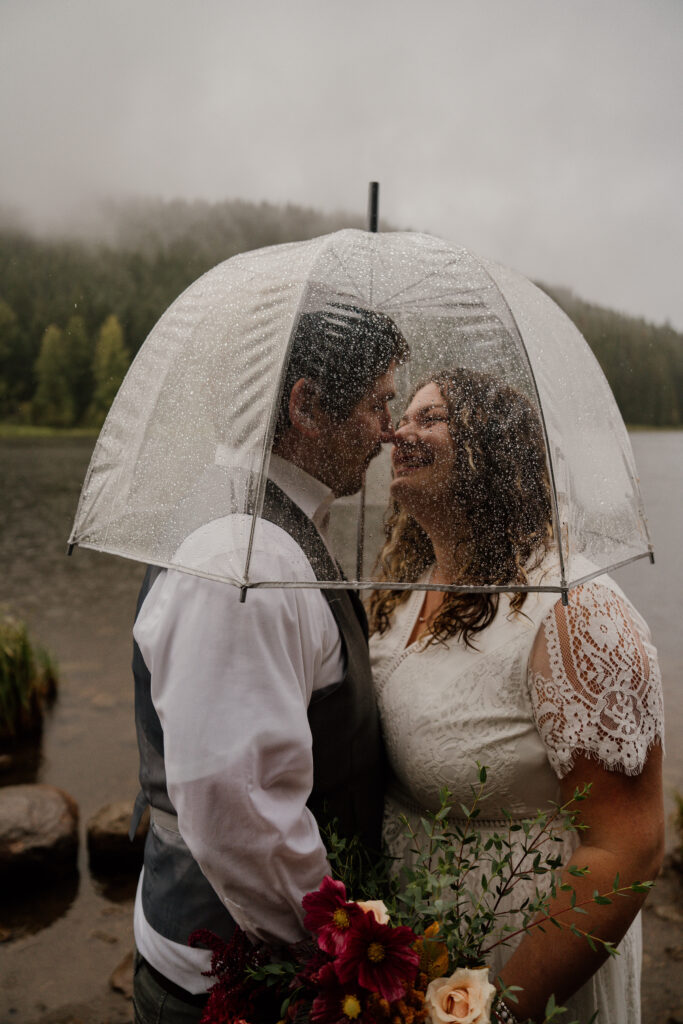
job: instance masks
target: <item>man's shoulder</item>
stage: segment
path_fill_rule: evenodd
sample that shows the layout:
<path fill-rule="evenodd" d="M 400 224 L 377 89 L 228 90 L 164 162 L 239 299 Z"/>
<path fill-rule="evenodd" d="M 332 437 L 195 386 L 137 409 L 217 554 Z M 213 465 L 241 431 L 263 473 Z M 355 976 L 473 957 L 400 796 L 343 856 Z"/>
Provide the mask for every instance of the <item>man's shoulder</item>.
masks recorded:
<path fill-rule="evenodd" d="M 257 519 L 251 540 L 252 516 L 236 514 L 216 519 L 199 528 L 184 540 L 174 555 L 173 562 L 180 567 L 219 575 L 237 583 L 243 579 L 250 541 L 252 545 L 249 567 L 249 582 L 316 582 L 315 573 L 301 547 L 285 529 L 267 520 Z"/>

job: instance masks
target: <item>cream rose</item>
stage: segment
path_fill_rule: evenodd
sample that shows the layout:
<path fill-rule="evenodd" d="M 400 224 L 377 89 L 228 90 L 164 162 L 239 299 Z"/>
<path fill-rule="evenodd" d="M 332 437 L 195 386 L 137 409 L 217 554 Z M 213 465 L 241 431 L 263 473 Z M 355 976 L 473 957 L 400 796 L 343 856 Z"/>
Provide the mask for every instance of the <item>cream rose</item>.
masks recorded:
<path fill-rule="evenodd" d="M 496 988 L 488 981 L 488 968 L 471 969 L 467 968 L 458 968 L 450 977 L 437 979 L 429 983 L 426 993 L 425 1001 L 432 1024 L 490 1024 L 490 1014 Z"/>
<path fill-rule="evenodd" d="M 380 900 L 370 900 L 368 901 L 356 901 L 358 906 L 366 913 L 372 913 L 379 924 L 388 924 L 390 919 L 385 904 Z"/>

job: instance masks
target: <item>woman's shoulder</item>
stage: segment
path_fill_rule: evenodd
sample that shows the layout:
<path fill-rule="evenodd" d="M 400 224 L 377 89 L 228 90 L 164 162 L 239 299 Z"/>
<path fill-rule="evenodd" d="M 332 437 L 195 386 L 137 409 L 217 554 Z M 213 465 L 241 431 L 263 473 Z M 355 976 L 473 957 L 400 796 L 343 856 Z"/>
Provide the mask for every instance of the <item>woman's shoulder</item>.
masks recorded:
<path fill-rule="evenodd" d="M 607 576 L 602 575 L 570 589 L 567 605 L 557 600 L 541 623 L 530 656 L 528 677 L 530 698 L 539 731 L 548 749 L 551 762 L 561 776 L 568 770 L 577 751 L 595 757 L 608 767 L 635 773 L 643 768 L 644 758 L 656 738 L 661 741 L 663 730 L 663 712 L 661 675 L 647 625 L 617 584 Z"/>

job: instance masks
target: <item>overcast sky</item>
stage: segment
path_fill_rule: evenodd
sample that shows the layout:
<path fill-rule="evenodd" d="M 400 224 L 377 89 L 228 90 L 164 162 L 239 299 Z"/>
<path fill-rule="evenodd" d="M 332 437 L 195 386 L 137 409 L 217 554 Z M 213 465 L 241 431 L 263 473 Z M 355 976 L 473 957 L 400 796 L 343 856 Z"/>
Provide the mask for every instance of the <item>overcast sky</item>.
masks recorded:
<path fill-rule="evenodd" d="M 322 209 L 364 212 L 369 179 L 381 181 L 381 213 L 395 226 L 427 230 L 549 283 L 565 285 L 590 300 L 683 329 L 683 1 L 671 0 L 0 0 L 0 204 L 19 208 L 42 224 L 57 223 L 102 195 L 293 201 Z"/>

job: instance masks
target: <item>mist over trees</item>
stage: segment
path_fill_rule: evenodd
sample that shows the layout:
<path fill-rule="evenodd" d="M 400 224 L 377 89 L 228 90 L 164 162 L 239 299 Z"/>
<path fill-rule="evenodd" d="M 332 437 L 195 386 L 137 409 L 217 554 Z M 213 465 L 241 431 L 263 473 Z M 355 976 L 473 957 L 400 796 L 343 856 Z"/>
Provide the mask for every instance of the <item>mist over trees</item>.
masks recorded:
<path fill-rule="evenodd" d="M 107 205 L 99 222 L 90 226 L 96 241 L 86 235 L 62 239 L 36 237 L 9 222 L 0 224 L 0 420 L 56 426 L 100 426 L 131 360 L 160 315 L 190 282 L 219 262 L 239 252 L 267 245 L 309 238 L 345 227 L 364 227 L 364 221 L 340 213 L 327 215 L 301 207 L 231 201 L 220 203 L 147 201 Z M 582 331 L 604 370 L 626 422 L 631 425 L 678 426 L 683 422 L 683 334 L 582 301 L 565 288 L 542 285 Z"/>

